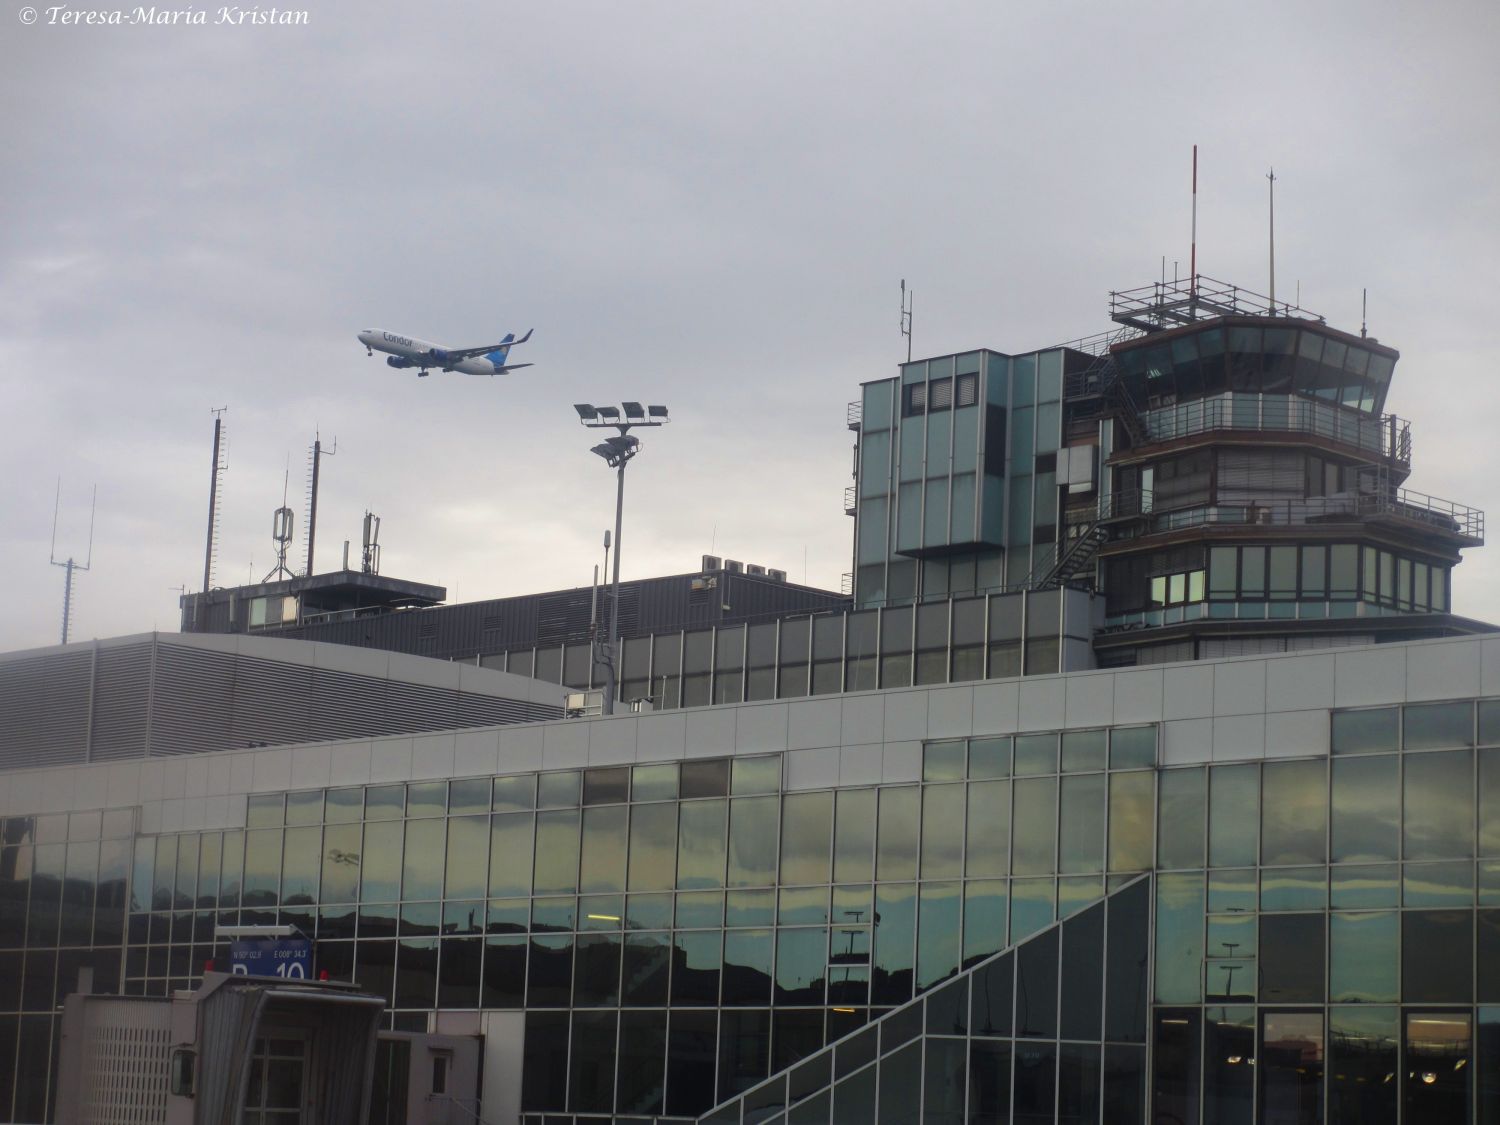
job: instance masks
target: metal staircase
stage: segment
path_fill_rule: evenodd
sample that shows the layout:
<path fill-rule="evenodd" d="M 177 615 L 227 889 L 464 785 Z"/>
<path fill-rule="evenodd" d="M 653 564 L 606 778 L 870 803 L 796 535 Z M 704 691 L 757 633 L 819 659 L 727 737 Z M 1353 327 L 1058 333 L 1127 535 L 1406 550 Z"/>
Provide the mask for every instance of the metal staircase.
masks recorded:
<path fill-rule="evenodd" d="M 1092 563 L 1100 547 L 1108 538 L 1108 532 L 1097 520 L 1080 525 L 1077 534 L 1070 536 L 1059 552 L 1055 547 L 1050 556 L 1045 556 L 1033 570 L 1027 584 L 1029 589 L 1040 590 L 1072 585 L 1078 581 L 1079 577 Z"/>

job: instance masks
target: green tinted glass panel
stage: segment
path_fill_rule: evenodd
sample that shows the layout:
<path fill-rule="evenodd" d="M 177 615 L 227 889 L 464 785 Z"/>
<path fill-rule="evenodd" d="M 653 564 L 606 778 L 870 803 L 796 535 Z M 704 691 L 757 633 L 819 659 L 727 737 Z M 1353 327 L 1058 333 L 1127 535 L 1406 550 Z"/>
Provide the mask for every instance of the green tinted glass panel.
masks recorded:
<path fill-rule="evenodd" d="M 1308 761 L 1269 762 L 1264 765 L 1262 778 L 1263 796 L 1261 824 L 1262 864 L 1326 863 L 1326 828 L 1327 792 L 1326 765 L 1322 760 Z"/>

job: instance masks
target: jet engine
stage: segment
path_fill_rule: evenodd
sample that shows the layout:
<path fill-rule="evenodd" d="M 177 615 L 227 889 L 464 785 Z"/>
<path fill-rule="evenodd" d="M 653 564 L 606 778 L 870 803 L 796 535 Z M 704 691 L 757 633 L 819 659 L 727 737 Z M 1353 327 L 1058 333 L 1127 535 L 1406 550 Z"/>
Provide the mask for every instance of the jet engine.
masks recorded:
<path fill-rule="evenodd" d="M 409 368 L 414 366 L 413 361 L 405 358 L 392 356 L 387 358 L 386 362 L 393 368 L 402 369 Z"/>

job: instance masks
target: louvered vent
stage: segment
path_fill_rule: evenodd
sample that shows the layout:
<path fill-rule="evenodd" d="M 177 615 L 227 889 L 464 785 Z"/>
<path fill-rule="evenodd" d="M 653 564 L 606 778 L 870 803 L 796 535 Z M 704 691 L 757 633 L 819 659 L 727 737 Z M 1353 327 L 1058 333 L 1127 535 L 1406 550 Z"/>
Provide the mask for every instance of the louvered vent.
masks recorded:
<path fill-rule="evenodd" d="M 51 765 L 85 761 L 88 733 L 87 694 L 93 652 L 76 651 L 49 655 L 32 660 L 19 660 L 0 663 L 0 764 L 6 767 Z"/>
<path fill-rule="evenodd" d="M 158 647 L 155 688 L 152 694 L 151 754 L 170 755 L 231 747 L 231 718 L 234 710 L 236 660 L 233 656 L 209 650 L 164 644 Z"/>
<path fill-rule="evenodd" d="M 569 591 L 543 597 L 538 601 L 537 644 L 543 646 L 587 639 L 590 616 L 591 591 Z M 623 614 L 627 599 L 622 595 L 621 604 L 623 629 Z M 605 598 L 601 596 L 601 610 L 605 603 Z"/>
<path fill-rule="evenodd" d="M 152 650 L 151 641 L 115 648 L 101 648 L 97 654 L 91 758 L 97 762 L 139 757 L 146 753 Z"/>

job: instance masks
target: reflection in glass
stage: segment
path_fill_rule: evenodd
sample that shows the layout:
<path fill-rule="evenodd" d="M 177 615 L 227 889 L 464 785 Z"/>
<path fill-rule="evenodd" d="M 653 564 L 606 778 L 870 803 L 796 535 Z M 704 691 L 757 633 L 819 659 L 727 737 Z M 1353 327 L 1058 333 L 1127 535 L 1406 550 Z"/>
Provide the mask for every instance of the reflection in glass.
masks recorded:
<path fill-rule="evenodd" d="M 965 787 L 961 784 L 938 784 L 924 786 L 921 843 L 921 878 L 926 879 L 959 877 L 962 873 L 962 853 L 964 834 Z"/>
<path fill-rule="evenodd" d="M 1061 800 L 1059 830 L 1059 870 L 1065 873 L 1097 872 L 1103 870 L 1105 857 L 1105 773 L 1096 773 L 1064 777 L 1061 783 Z M 1016 783 L 1022 788 L 1030 786 L 1032 782 L 1023 781 Z"/>
<path fill-rule="evenodd" d="M 1014 944 L 1039 931 L 1055 920 L 1055 891 L 1054 880 L 1050 877 L 1042 878 L 1016 879 L 1011 881 L 1010 943 Z"/>
<path fill-rule="evenodd" d="M 403 900 L 438 899 L 442 894 L 443 862 L 445 853 L 446 821 L 442 819 L 408 820 L 406 827 L 402 887 Z"/>
<path fill-rule="evenodd" d="M 1468 861 L 1449 861 L 1433 863 L 1407 863 L 1403 869 L 1402 905 L 1410 907 L 1471 906 L 1474 900 L 1474 865 Z"/>
<path fill-rule="evenodd" d="M 1380 907 L 1394 907 L 1399 905 L 1399 866 L 1394 864 L 1336 866 L 1331 869 L 1330 904 L 1333 909 L 1350 909 Z"/>
<path fill-rule="evenodd" d="M 1199 1121 L 1199 1047 L 1201 1014 L 1197 1009 L 1160 1009 L 1156 1016 L 1153 1103 L 1158 1120 L 1190 1122 Z"/>
<path fill-rule="evenodd" d="M 1327 796 L 1326 763 L 1320 760 L 1267 762 L 1263 768 L 1262 841 L 1262 864 L 1325 863 L 1327 858 L 1326 828 Z"/>
<path fill-rule="evenodd" d="M 671 960 L 670 935 L 663 933 L 633 933 L 626 935 L 623 964 L 622 1004 L 629 1006 L 653 1006 L 666 1004 Z"/>
<path fill-rule="evenodd" d="M 628 882 L 630 890 L 667 890 L 673 887 L 675 879 L 678 807 L 672 803 L 633 805 L 631 813 Z"/>
<path fill-rule="evenodd" d="M 1399 708 L 1390 707 L 1337 712 L 1332 717 L 1331 745 L 1333 754 L 1350 754 L 1373 753 L 1397 750 L 1399 741 Z"/>
<path fill-rule="evenodd" d="M 1266 914 L 1260 918 L 1260 999 L 1266 1003 L 1318 1003 L 1323 999 L 1325 986 L 1325 914 Z"/>
<path fill-rule="evenodd" d="M 1204 860 L 1206 781 L 1204 768 L 1163 770 L 1160 774 L 1158 857 L 1158 866 L 1166 869 L 1202 867 Z"/>
<path fill-rule="evenodd" d="M 964 885 L 963 961 L 966 966 L 1004 947 L 1006 943 L 1008 897 L 1006 880 L 969 880 Z"/>
<path fill-rule="evenodd" d="M 1468 807 L 1472 802 L 1473 779 L 1473 751 L 1460 751 L 1404 755 L 1404 818 L 1403 827 L 1404 855 L 1408 860 L 1472 858 L 1474 854 L 1474 829 L 1470 816 L 1454 816 L 1454 810 Z"/>
<path fill-rule="evenodd" d="M 788 794 L 784 796 L 781 851 L 781 883 L 786 884 L 826 883 L 830 875 L 830 839 L 833 820 L 833 794 L 829 791 Z"/>
<path fill-rule="evenodd" d="M 1260 766 L 1252 764 L 1213 767 L 1210 772 L 1209 861 L 1213 867 L 1255 864 L 1259 851 L 1259 800 Z"/>
<path fill-rule="evenodd" d="M 723 886 L 726 859 L 725 840 L 727 800 L 684 801 L 680 806 L 677 872 L 677 884 L 682 890 Z"/>
<path fill-rule="evenodd" d="M 1262 1120 L 1280 1125 L 1320 1125 L 1322 1120 L 1323 1054 L 1323 1016 L 1321 1012 L 1268 1012 L 1263 1015 L 1262 1046 L 1256 1061 L 1261 1080 Z"/>
<path fill-rule="evenodd" d="M 464 816 L 451 818 L 449 824 L 444 892 L 445 897 L 462 899 L 481 898 L 487 893 L 487 862 L 490 840 L 490 818 L 486 816 Z M 509 856 L 504 862 L 513 862 Z"/>
<path fill-rule="evenodd" d="M 884 884 L 877 888 L 875 911 L 878 919 L 874 936 L 875 948 L 871 995 L 871 1003 L 881 1005 L 902 1003 L 911 997 L 914 962 L 915 914 L 915 889 L 913 884 Z"/>
<path fill-rule="evenodd" d="M 823 986 L 827 962 L 827 931 L 822 928 L 794 928 L 778 930 L 775 982 L 775 1002 L 779 1005 L 814 1005 L 823 1003 Z"/>
<path fill-rule="evenodd" d="M 1235 1007 L 1206 1008 L 1204 1015 L 1204 1033 L 1203 1113 L 1205 1120 L 1224 1125 L 1252 1125 L 1255 1065 L 1255 1012 L 1253 1007 Z"/>
<path fill-rule="evenodd" d="M 877 880 L 886 880 L 915 878 L 917 871 L 918 824 L 920 815 L 920 792 L 916 786 L 895 786 L 880 789 L 877 840 Z"/>
<path fill-rule="evenodd" d="M 1155 775 L 1147 770 L 1109 774 L 1110 807 L 1109 812 L 1109 871 L 1114 872 L 1149 870 L 1153 864 Z"/>
<path fill-rule="evenodd" d="M 836 813 L 834 843 L 834 880 L 841 882 L 869 881 L 873 876 L 873 853 L 875 834 L 876 791 L 872 789 L 840 789 L 836 795 Z"/>
<path fill-rule="evenodd" d="M 1013 872 L 1018 875 L 1050 873 L 1056 871 L 1057 815 L 1057 779 L 1053 777 L 1018 779 L 1014 784 L 1013 827 Z"/>
<path fill-rule="evenodd" d="M 1397 858 L 1398 825 L 1400 820 L 1398 772 L 1399 760 L 1394 754 L 1374 757 L 1341 759 L 1334 761 L 1332 775 L 1332 859 L 1336 862 L 1356 862 Z"/>
<path fill-rule="evenodd" d="M 577 890 L 580 837 L 580 812 L 574 809 L 538 813 L 536 817 L 533 887 L 536 894 L 572 892 Z"/>
<path fill-rule="evenodd" d="M 528 812 L 495 815 L 491 819 L 490 860 L 489 867 L 489 895 L 494 896 L 526 895 L 531 889 L 532 850 L 533 846 L 533 815 Z"/>
<path fill-rule="evenodd" d="M 1330 1007 L 1328 1020 L 1329 1104 L 1329 1125 L 1395 1125 L 1398 1087 L 1398 1015 L 1395 1007 Z"/>
<path fill-rule="evenodd" d="M 1409 910 L 1401 913 L 1402 1001 L 1421 1003 L 1468 1003 L 1472 992 L 1472 912 L 1459 910 Z"/>
<path fill-rule="evenodd" d="M 623 805 L 587 807 L 583 813 L 579 889 L 586 893 L 594 893 L 625 890 L 626 871 L 627 808 Z"/>
<path fill-rule="evenodd" d="M 729 931 L 725 934 L 723 952 L 723 986 L 722 1001 L 725 1006 L 768 1005 L 771 1001 L 773 932 L 767 929 Z"/>
<path fill-rule="evenodd" d="M 1010 824 L 1010 782 L 1006 781 L 971 782 L 968 788 L 967 834 L 965 861 L 966 872 L 970 877 L 1001 876 L 1008 872 Z"/>
<path fill-rule="evenodd" d="M 1156 999 L 1158 1003 L 1195 1003 L 1201 999 L 1200 966 L 1203 958 L 1204 894 L 1204 879 L 1201 871 L 1183 874 L 1162 874 L 1157 877 L 1156 946 Z"/>
<path fill-rule="evenodd" d="M 1404 748 L 1409 750 L 1440 749 L 1473 745 L 1474 737 L 1473 725 L 1474 717 L 1473 703 L 1466 702 L 1410 705 L 1404 708 Z"/>
<path fill-rule="evenodd" d="M 1329 998 L 1335 1002 L 1395 1002 L 1398 998 L 1398 917 L 1393 911 L 1363 913 L 1334 913 L 1329 916 Z"/>
<path fill-rule="evenodd" d="M 959 970 L 961 882 L 922 883 L 919 896 L 917 987 L 921 991 Z"/>
<path fill-rule="evenodd" d="M 243 904 L 248 907 L 274 906 L 277 902 L 282 848 L 282 830 L 278 829 L 250 830 L 246 835 Z M 162 882 L 162 856 L 159 848 L 157 859 L 157 884 Z"/>
<path fill-rule="evenodd" d="M 728 886 L 769 886 L 776 881 L 776 851 L 778 800 L 774 795 L 746 798 L 737 798 L 731 801 L 728 853 Z"/>
<path fill-rule="evenodd" d="M 351 903 L 357 901 L 362 855 L 362 825 L 356 824 L 331 824 L 324 830 L 320 901 L 324 903 Z"/>
<path fill-rule="evenodd" d="M 321 827 L 299 827 L 286 830 L 284 866 L 282 879 L 281 900 L 283 905 L 307 905 L 317 901 L 322 831 Z"/>
<path fill-rule="evenodd" d="M 1469 1121 L 1470 1083 L 1474 1067 L 1468 1065 L 1472 1058 L 1471 1017 L 1468 1013 L 1441 1013 L 1407 1012 L 1405 1019 L 1405 1064 L 1408 1071 L 1404 1097 L 1406 1120 L 1427 1125 L 1464 1125 Z"/>
<path fill-rule="evenodd" d="M 1267 869 L 1262 872 L 1260 901 L 1261 911 L 1276 912 L 1323 909 L 1327 904 L 1327 885 L 1328 869 L 1321 867 Z"/>

